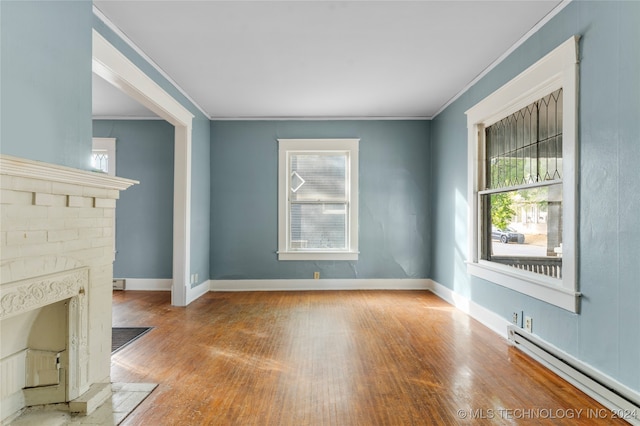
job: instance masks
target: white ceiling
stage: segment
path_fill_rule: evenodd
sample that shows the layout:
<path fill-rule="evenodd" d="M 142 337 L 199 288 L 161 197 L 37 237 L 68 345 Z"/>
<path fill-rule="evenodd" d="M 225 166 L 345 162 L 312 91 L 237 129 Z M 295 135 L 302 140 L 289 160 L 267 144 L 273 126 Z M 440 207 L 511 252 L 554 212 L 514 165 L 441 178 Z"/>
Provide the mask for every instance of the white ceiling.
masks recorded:
<path fill-rule="evenodd" d="M 428 118 L 435 114 L 481 73 L 516 43 L 559 4 L 562 0 L 462 1 L 103 1 L 94 1 L 95 6 L 168 75 L 212 118 Z M 118 93 L 98 78 L 94 78 L 94 116 L 148 116 L 152 113 Z"/>

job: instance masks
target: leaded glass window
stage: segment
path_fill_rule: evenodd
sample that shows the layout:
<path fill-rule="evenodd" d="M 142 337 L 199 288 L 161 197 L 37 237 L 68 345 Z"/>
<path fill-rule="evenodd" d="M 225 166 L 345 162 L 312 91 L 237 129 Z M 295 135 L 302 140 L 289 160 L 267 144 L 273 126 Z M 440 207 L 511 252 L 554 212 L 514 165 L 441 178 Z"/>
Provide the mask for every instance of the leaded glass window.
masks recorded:
<path fill-rule="evenodd" d="M 486 151 L 486 189 L 492 189 L 509 187 L 562 179 L 562 89 L 560 89 L 490 126 L 485 129 Z"/>
<path fill-rule="evenodd" d="M 559 89 L 485 128 L 485 187 L 480 192 L 483 224 L 482 259 L 504 264 L 535 273 L 557 278 L 562 278 L 562 146 L 563 124 L 562 110 L 563 90 Z"/>
<path fill-rule="evenodd" d="M 103 171 L 101 172 L 108 173 L 109 171 L 109 153 L 105 150 L 92 150 L 91 163 L 93 169 Z"/>

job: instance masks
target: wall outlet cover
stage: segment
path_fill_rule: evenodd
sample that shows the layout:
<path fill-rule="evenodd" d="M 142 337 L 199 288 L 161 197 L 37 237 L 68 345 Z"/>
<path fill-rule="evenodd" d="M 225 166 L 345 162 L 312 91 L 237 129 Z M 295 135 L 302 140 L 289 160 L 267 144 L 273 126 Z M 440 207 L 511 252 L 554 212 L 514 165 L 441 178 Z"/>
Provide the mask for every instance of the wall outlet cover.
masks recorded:
<path fill-rule="evenodd" d="M 527 316 L 524 320 L 524 327 L 527 332 L 532 333 L 532 317 Z"/>
<path fill-rule="evenodd" d="M 518 327 L 522 328 L 523 326 L 523 311 L 514 311 L 512 314 L 512 323 Z"/>

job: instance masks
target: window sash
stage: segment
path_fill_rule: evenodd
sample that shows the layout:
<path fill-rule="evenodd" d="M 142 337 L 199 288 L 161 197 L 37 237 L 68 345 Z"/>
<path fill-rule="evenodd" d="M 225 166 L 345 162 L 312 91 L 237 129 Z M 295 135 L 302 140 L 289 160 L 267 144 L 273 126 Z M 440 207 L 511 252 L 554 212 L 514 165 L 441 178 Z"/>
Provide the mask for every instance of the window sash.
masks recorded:
<path fill-rule="evenodd" d="M 539 243 L 531 246 L 534 233 L 520 232 L 506 229 L 505 219 L 508 215 L 511 225 L 517 213 L 518 204 L 510 195 L 536 195 L 529 191 L 538 188 L 552 188 L 549 182 L 562 186 L 562 142 L 563 126 L 562 115 L 563 89 L 559 88 L 483 129 L 484 138 L 479 163 L 484 165 L 484 190 L 478 192 L 479 198 L 478 202 L 481 228 L 479 257 L 483 260 L 507 265 L 511 267 L 556 279 L 558 285 L 562 285 L 562 258 L 559 254 L 562 246 L 562 236 L 557 236 L 558 224 L 562 210 L 562 201 L 541 200 L 545 206 L 555 206 L 548 211 L 549 216 L 544 225 L 544 246 Z M 521 247 L 517 245 L 503 246 L 493 241 L 498 237 L 507 242 L 528 243 Z M 494 195 L 498 203 L 494 212 Z M 508 196 L 498 198 L 501 193 Z"/>
<path fill-rule="evenodd" d="M 329 201 L 330 202 L 316 201 L 290 201 L 289 206 L 289 221 L 290 225 L 288 229 L 289 236 L 288 241 L 288 251 L 347 251 L 349 248 L 349 203 L 345 201 L 341 202 Z M 296 206 L 303 207 L 320 207 L 322 213 L 322 217 L 317 214 L 306 219 L 302 213 L 299 218 L 294 217 L 296 210 Z M 327 205 L 338 205 L 343 206 L 343 211 L 339 212 L 335 209 L 326 210 Z M 299 222 L 297 228 L 292 224 L 295 222 Z M 304 229 L 310 227 L 314 228 L 312 230 Z M 332 224 L 330 219 L 335 219 Z M 296 238 L 296 230 L 299 235 Z M 325 222 L 329 222 L 328 226 Z M 328 242 L 323 244 L 323 241 Z M 324 221 L 321 219 L 328 219 Z M 333 237 L 326 237 L 330 235 Z"/>
<path fill-rule="evenodd" d="M 484 142 L 485 146 L 482 159 L 485 166 L 484 188 L 493 189 L 546 181 L 562 179 L 563 89 L 560 87 L 530 104 L 484 128 L 485 135 Z"/>
<path fill-rule="evenodd" d="M 345 251 L 349 249 L 348 232 L 349 224 L 347 207 L 349 194 L 349 151 L 333 151 L 298 150 L 287 152 L 288 200 L 288 228 L 287 251 Z M 345 204 L 345 210 L 342 221 L 332 221 L 324 217 L 324 210 L 321 216 L 318 212 L 314 212 L 313 206 L 324 206 L 328 204 Z M 331 159 L 336 164 L 336 168 L 331 167 Z M 323 163 L 317 166 L 315 162 Z M 298 161 L 303 164 L 298 166 Z M 305 193 L 310 189 L 310 193 Z"/>

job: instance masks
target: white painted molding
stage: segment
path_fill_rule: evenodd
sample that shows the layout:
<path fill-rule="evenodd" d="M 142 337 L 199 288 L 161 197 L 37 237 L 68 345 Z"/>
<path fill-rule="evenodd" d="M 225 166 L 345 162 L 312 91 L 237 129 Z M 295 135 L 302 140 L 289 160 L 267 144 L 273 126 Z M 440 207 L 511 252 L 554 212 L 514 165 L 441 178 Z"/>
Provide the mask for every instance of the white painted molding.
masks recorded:
<path fill-rule="evenodd" d="M 191 128 L 193 115 L 183 106 L 156 83 L 112 45 L 99 33 L 94 28 L 93 33 L 93 55 L 92 68 L 93 72 L 118 88 L 137 101 L 175 126 L 185 126 Z"/>
<path fill-rule="evenodd" d="M 44 276 L 39 276 L 9 283 L 3 283 L 0 301 L 0 319 L 4 319 L 74 297 L 85 292 L 89 282 L 89 267 L 83 267 Z"/>
<path fill-rule="evenodd" d="M 454 306 L 461 311 L 469 315 L 502 337 L 508 339 L 508 327 L 511 323 L 494 312 L 457 293 L 433 280 L 429 280 L 428 289 L 436 295 L 448 303 Z"/>
<path fill-rule="evenodd" d="M 468 248 L 467 271 L 471 274 L 575 313 L 580 311 L 580 294 L 577 290 L 577 196 L 578 96 L 579 36 L 574 35 L 495 91 L 466 111 L 468 134 L 467 159 L 468 177 Z M 563 202 L 562 206 L 563 252 L 562 278 L 550 280 L 532 273 L 482 261 L 481 254 L 482 231 L 480 221 L 480 193 L 484 188 L 483 151 L 485 147 L 484 131 L 486 127 L 560 88 L 563 88 L 563 144 L 563 175 L 562 180 Z"/>
<path fill-rule="evenodd" d="M 190 262 L 191 236 L 191 196 L 192 132 L 190 127 L 176 126 L 174 133 L 174 170 L 173 235 L 173 277 L 174 285 L 172 289 L 172 305 L 179 306 L 186 306 L 188 297 L 187 293 L 190 286 L 190 272 L 189 268 Z"/>
<path fill-rule="evenodd" d="M 210 115 L 198 104 L 155 62 L 138 46 L 105 15 L 93 4 L 93 11 L 94 15 L 116 34 L 119 38 L 137 53 L 150 65 L 154 68 L 172 85 L 186 98 L 207 117 Z"/>
<path fill-rule="evenodd" d="M 102 115 L 98 116 L 94 115 L 91 119 L 95 121 L 104 120 L 119 120 L 144 121 L 148 120 L 155 121 L 166 121 L 162 118 L 157 116 L 148 116 L 150 117 L 142 116 L 129 116 L 107 115 Z"/>
<path fill-rule="evenodd" d="M 197 286 L 193 288 L 189 287 L 187 289 L 187 305 L 198 299 L 208 292 L 210 291 L 211 282 L 208 280 L 201 283 Z"/>
<path fill-rule="evenodd" d="M 129 278 L 125 278 L 126 282 L 125 286 L 125 290 L 152 291 L 171 291 L 172 279 L 149 279 Z"/>
<path fill-rule="evenodd" d="M 476 84 L 490 72 L 507 58 L 519 47 L 537 32 L 569 4 L 574 0 L 562 0 L 562 2 L 558 5 L 532 28 L 506 51 L 463 88 L 454 96 L 441 107 L 436 112 L 430 119 L 434 119 L 442 112 L 465 93 Z"/>
<path fill-rule="evenodd" d="M 78 185 L 123 191 L 140 181 L 111 176 L 107 174 L 81 170 L 68 167 L 41 162 L 5 155 L 0 155 L 0 174 L 5 175 L 22 177 Z"/>
<path fill-rule="evenodd" d="M 526 273 L 518 274 L 519 270 L 509 266 L 481 260 L 477 262 L 467 262 L 467 270 L 470 274 L 488 281 L 508 288 L 554 305 L 571 312 L 578 312 L 580 301 L 581 293 L 565 289 L 557 285 L 551 283 L 551 278 L 532 273 L 524 274 Z"/>
<path fill-rule="evenodd" d="M 210 121 L 419 121 L 430 120 L 434 117 L 428 116 L 254 116 L 242 117 L 234 116 L 230 117 L 220 116 L 210 116 Z"/>
<path fill-rule="evenodd" d="M 238 291 L 288 291 L 333 290 L 428 290 L 430 285 L 430 279 L 321 279 L 317 280 L 311 279 L 257 279 L 253 280 L 210 280 L 210 291 L 227 291 L 231 292 Z"/>
<path fill-rule="evenodd" d="M 93 46 L 92 68 L 95 73 L 170 123 L 175 126 L 175 135 L 173 223 L 173 282 L 171 304 L 177 306 L 187 306 L 187 287 L 190 280 L 187 265 L 190 265 L 191 177 L 191 151 L 193 114 L 164 90 L 94 29 L 92 42 Z"/>

